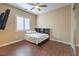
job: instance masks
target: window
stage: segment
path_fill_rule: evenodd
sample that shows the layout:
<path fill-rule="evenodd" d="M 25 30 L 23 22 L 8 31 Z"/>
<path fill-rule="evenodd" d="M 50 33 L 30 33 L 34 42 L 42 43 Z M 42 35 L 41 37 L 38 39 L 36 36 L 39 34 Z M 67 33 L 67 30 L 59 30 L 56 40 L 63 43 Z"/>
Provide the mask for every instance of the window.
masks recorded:
<path fill-rule="evenodd" d="M 26 17 L 20 16 L 17 15 L 16 18 L 16 31 L 23 31 L 31 29 L 30 28 L 30 19 Z"/>
<path fill-rule="evenodd" d="M 26 18 L 25 19 L 24 23 L 25 21 L 25 30 L 29 30 L 30 28 L 30 19 Z"/>
<path fill-rule="evenodd" d="M 17 16 L 16 19 L 16 30 L 19 30 L 17 31 L 22 30 L 24 29 L 23 26 L 23 17 Z"/>

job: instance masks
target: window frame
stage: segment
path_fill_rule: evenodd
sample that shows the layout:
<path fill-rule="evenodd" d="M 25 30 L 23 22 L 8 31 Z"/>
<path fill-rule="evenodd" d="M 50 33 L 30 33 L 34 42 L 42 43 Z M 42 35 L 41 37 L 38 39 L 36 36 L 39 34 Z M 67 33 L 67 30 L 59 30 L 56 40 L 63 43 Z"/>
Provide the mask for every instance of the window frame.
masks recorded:
<path fill-rule="evenodd" d="M 29 19 L 30 20 L 30 18 L 26 16 L 20 15 L 15 15 L 15 32 L 18 32 L 29 31 L 25 29 L 25 18 Z M 23 17 L 23 30 L 17 30 L 17 16 Z M 29 26 L 31 25 L 31 21 L 30 21 Z M 32 27 L 30 27 L 30 28 L 31 28 Z M 30 29 L 29 28 L 29 30 L 30 30 Z"/>

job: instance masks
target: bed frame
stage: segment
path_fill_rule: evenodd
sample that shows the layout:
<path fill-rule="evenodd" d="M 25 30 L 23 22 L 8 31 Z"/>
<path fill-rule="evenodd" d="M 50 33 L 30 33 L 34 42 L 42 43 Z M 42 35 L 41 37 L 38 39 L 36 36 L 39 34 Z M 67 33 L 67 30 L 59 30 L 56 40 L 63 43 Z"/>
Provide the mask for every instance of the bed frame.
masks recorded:
<path fill-rule="evenodd" d="M 35 28 L 35 31 L 39 33 L 44 33 L 49 35 L 49 38 L 45 40 L 38 44 L 40 46 L 49 40 L 50 40 L 50 29 L 48 28 Z"/>

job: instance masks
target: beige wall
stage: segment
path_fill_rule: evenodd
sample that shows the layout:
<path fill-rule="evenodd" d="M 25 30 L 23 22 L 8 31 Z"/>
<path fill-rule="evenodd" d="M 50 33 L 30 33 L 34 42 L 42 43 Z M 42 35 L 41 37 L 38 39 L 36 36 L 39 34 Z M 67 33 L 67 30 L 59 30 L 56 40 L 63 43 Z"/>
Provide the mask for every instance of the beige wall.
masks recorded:
<path fill-rule="evenodd" d="M 54 37 L 54 40 L 57 40 L 66 42 L 70 43 L 71 41 L 71 5 L 69 5 L 55 10 L 54 11 L 50 11 L 44 14 L 38 16 L 37 23 L 37 27 L 51 28 L 51 30 L 52 40 Z"/>
<path fill-rule="evenodd" d="M 77 26 L 76 37 L 76 43 L 78 43 L 79 45 L 79 4 L 77 4 L 77 14 L 76 12 L 77 16 Z"/>
<path fill-rule="evenodd" d="M 35 28 L 36 26 L 36 16 L 30 13 L 28 13 L 18 9 L 5 4 L 0 4 L 0 13 L 6 10 L 6 9 L 10 9 L 11 11 L 7 22 L 5 30 L 0 30 L 0 45 L 5 43 L 15 41 L 17 36 L 18 37 L 20 37 L 18 38 L 23 37 L 24 33 L 25 32 L 15 32 L 15 15 L 17 14 L 26 16 L 30 18 L 31 20 L 31 29 Z M 17 38 L 17 40 L 18 40 L 18 39 Z"/>

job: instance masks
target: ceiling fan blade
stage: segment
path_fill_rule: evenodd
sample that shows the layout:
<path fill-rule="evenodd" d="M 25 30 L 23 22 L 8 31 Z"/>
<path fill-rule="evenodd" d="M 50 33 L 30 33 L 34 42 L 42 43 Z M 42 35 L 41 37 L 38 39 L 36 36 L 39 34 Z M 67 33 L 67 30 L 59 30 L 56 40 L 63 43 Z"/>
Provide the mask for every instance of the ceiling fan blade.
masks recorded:
<path fill-rule="evenodd" d="M 38 8 L 39 11 L 42 11 L 40 10 L 42 9 Z"/>
<path fill-rule="evenodd" d="M 34 8 L 31 8 L 32 11 L 35 7 L 32 7 Z"/>
<path fill-rule="evenodd" d="M 27 4 L 31 5 L 35 5 L 32 3 L 27 3 Z"/>
<path fill-rule="evenodd" d="M 47 5 L 39 5 L 39 7 L 47 7 Z"/>

